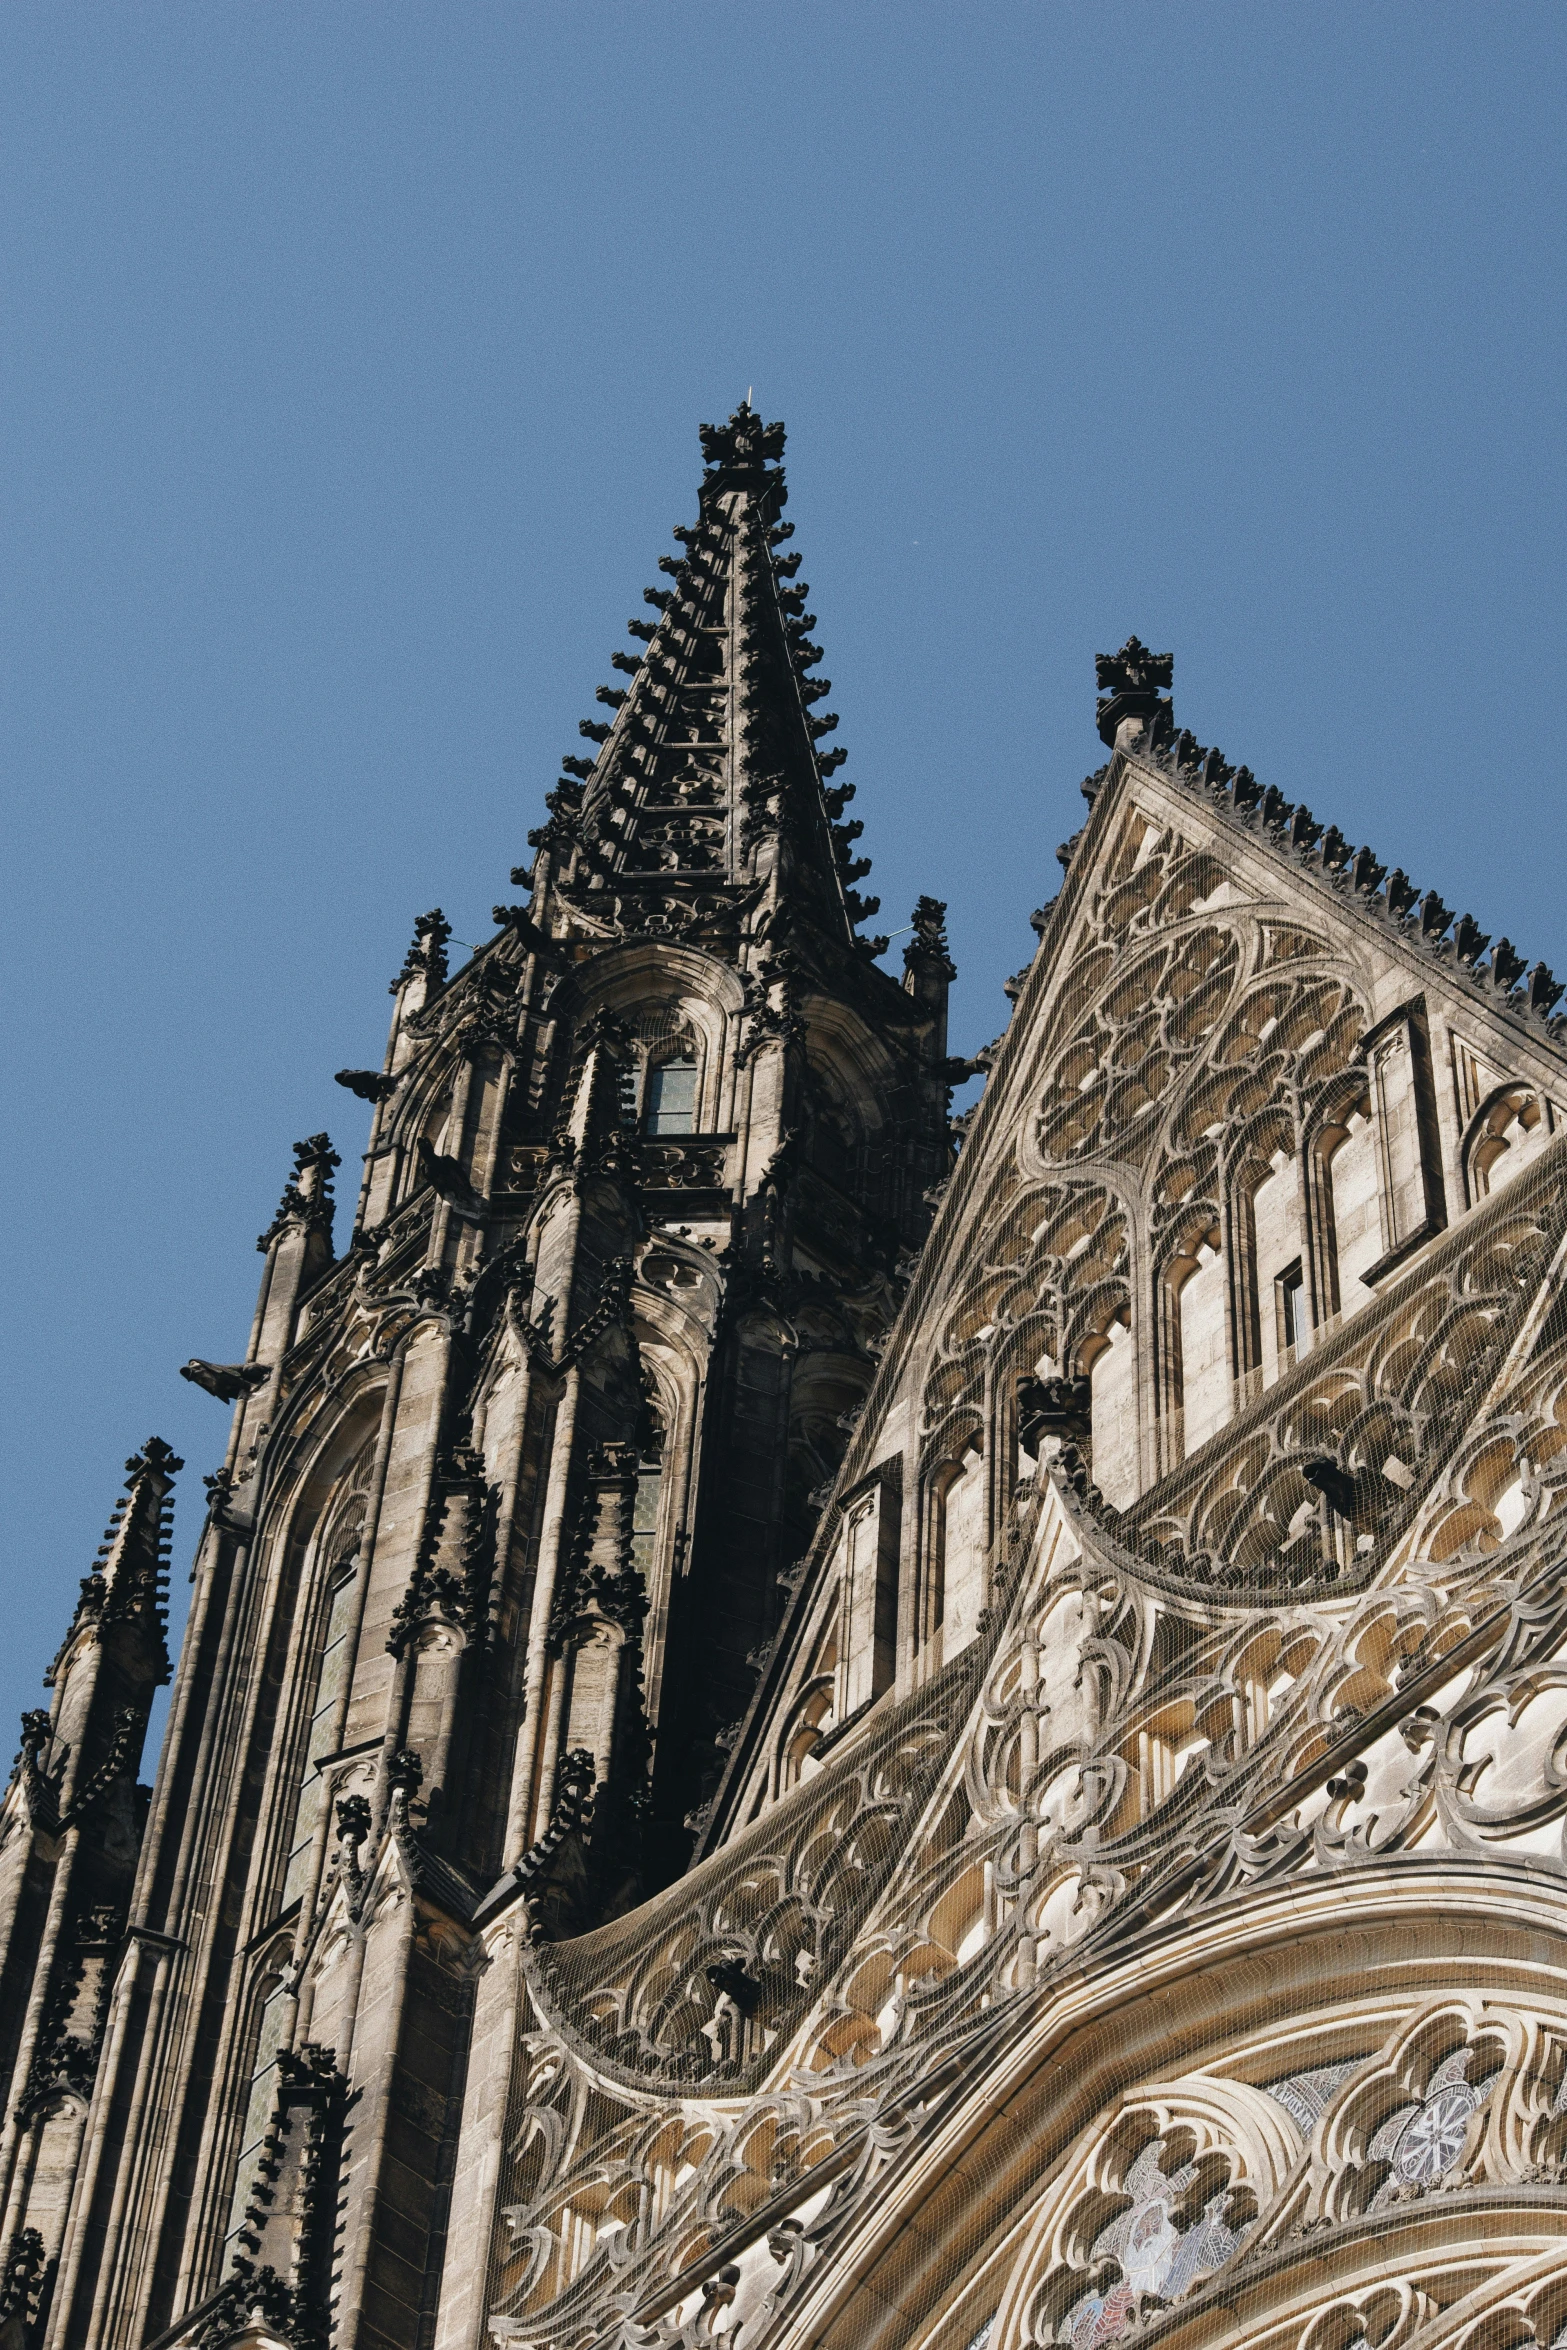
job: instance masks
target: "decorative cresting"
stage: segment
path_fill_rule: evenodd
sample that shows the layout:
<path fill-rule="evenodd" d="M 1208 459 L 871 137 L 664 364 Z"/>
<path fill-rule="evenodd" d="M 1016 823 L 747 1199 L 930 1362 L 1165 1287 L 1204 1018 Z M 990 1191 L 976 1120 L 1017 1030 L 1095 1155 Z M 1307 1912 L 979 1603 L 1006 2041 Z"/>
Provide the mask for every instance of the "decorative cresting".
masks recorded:
<path fill-rule="evenodd" d="M 1400 867 L 1389 870 L 1369 846 L 1353 847 L 1336 825 L 1321 826 L 1306 805 L 1289 802 L 1275 786 L 1264 787 L 1246 766 L 1232 767 L 1218 749 L 1204 749 L 1187 729 L 1172 737 L 1167 704 L 1126 747 L 1156 766 L 1213 812 L 1221 826 L 1253 834 L 1301 870 L 1326 878 L 1330 885 L 1385 922 L 1401 944 L 1432 957 L 1445 974 L 1481 998 L 1539 1023 L 1559 1041 L 1567 1031 L 1567 1021 L 1557 1009 L 1564 987 L 1541 961 L 1531 966 L 1506 938 L 1492 939 L 1468 913 L 1456 918 L 1434 891 L 1421 892 Z"/>

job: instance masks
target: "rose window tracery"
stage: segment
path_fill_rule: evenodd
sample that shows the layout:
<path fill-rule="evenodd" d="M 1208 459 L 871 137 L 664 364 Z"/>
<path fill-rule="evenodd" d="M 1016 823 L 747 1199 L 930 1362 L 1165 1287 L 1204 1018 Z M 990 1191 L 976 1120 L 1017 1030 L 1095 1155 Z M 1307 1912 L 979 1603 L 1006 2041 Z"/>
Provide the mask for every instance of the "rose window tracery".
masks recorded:
<path fill-rule="evenodd" d="M 1424 2097 L 1416 2104 L 1398 2109 L 1378 2130 L 1367 2149 L 1370 2161 L 1386 2161 L 1390 2172 L 1373 2201 L 1373 2210 L 1404 2193 L 1416 2193 L 1435 2186 L 1457 2167 L 1468 2143 L 1470 2120 L 1487 2103 L 1501 2073 L 1496 2067 L 1474 2082 L 1467 2077 L 1474 2052 L 1465 2047 L 1444 2061 L 1433 2073 Z"/>

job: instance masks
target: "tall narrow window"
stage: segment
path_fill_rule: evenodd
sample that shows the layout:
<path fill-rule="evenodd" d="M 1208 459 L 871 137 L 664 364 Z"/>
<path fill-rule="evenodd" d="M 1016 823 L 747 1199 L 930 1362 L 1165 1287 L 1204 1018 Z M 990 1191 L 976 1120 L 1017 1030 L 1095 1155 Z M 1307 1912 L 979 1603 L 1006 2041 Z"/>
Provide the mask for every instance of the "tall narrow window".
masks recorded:
<path fill-rule="evenodd" d="M 894 1678 L 897 1610 L 897 1578 L 901 1496 L 896 1483 L 882 1476 L 850 1510 L 842 1540 L 842 1595 L 840 1653 L 840 1710 L 846 1717 L 887 1688 Z"/>
<path fill-rule="evenodd" d="M 306 1746 L 306 1766 L 297 1809 L 282 1899 L 285 1908 L 306 1891 L 311 1852 L 324 1801 L 324 1783 L 315 1763 L 333 1741 L 336 1713 L 347 1675 L 355 1583 L 355 1558 L 347 1558 L 334 1568 L 320 1669 Z"/>
<path fill-rule="evenodd" d="M 640 1448 L 632 1524 L 632 1556 L 645 1588 L 650 1588 L 655 1564 L 662 1477 L 662 1428 L 654 1415 L 651 1433 Z"/>
<path fill-rule="evenodd" d="M 1226 1326 L 1225 1267 L 1220 1248 L 1220 1231 L 1216 1225 L 1198 1241 L 1195 1251 L 1196 1269 L 1187 1275 L 1179 1292 L 1183 1449 L 1188 1457 L 1229 1420 L 1232 1408 L 1232 1382 Z"/>
<path fill-rule="evenodd" d="M 656 1063 L 647 1072 L 643 1110 L 643 1131 L 652 1136 L 689 1134 L 695 1130 L 696 1093 L 698 1072 L 695 1060 L 682 1058 Z"/>
<path fill-rule="evenodd" d="M 259 2026 L 254 2069 L 241 2129 L 241 2144 L 235 2176 L 227 2238 L 230 2243 L 241 2226 L 256 2179 L 256 2169 L 274 2109 L 278 2087 L 277 2054 L 289 2009 L 288 1984 L 279 1976 L 272 1976 L 265 1984 L 259 2012 Z"/>
<path fill-rule="evenodd" d="M 352 1640 L 363 1507 L 362 1494 L 350 1494 L 347 1505 L 340 1507 L 327 1548 L 340 1554 L 328 1577 L 325 1622 L 305 1743 L 303 1775 L 297 1800 L 281 1903 L 285 1910 L 309 1890 L 311 1855 L 325 1802 L 327 1784 L 316 1764 L 336 1743 L 339 1710 L 352 1665 Z M 229 2226 L 230 2240 L 242 2222 L 249 2193 L 256 2182 L 256 2165 L 278 2093 L 277 2054 L 292 2007 L 292 1992 L 281 1973 L 270 1973 L 263 1979 L 250 2090 L 243 2119 Z M 362 1471 L 371 1451 L 367 1444 L 355 1467 Z"/>
<path fill-rule="evenodd" d="M 1298 1355 L 1305 1332 L 1305 1303 L 1303 1265 L 1298 1257 L 1276 1278 L 1277 1334 L 1281 1363 L 1287 1355 L 1292 1360 Z"/>
<path fill-rule="evenodd" d="M 1378 1262 L 1383 1252 L 1379 1206 L 1378 1159 L 1368 1100 L 1356 1106 L 1327 1156 L 1336 1269 L 1337 1311 L 1346 1317 L 1373 1300 L 1374 1292 L 1361 1277 Z"/>
<path fill-rule="evenodd" d="M 1137 1353 L 1126 1318 L 1110 1322 L 1103 1343 L 1089 1365 L 1092 1466 L 1094 1480 L 1109 1503 L 1118 1508 L 1128 1507 L 1139 1491 L 1137 1392 Z"/>
<path fill-rule="evenodd" d="M 1248 1404 L 1294 1360 L 1285 1350 L 1295 1342 L 1285 1334 L 1286 1290 L 1300 1281 L 1302 1223 L 1297 1160 L 1282 1148 L 1275 1151 L 1267 1174 L 1251 1194 L 1251 1296 L 1246 1308 L 1252 1319 L 1254 1361 L 1245 1367 L 1250 1375 L 1243 1392 Z M 1292 1301 L 1290 1328 L 1301 1340 L 1307 1339 L 1304 1311 L 1297 1316 Z M 1238 1201 L 1238 1220 L 1244 1216 L 1244 1199 Z"/>

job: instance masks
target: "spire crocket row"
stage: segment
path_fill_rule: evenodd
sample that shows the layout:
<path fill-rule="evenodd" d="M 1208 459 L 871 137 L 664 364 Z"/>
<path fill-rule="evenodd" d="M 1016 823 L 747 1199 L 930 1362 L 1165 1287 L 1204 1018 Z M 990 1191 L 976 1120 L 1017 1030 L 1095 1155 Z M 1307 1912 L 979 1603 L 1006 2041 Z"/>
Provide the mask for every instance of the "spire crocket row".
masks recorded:
<path fill-rule="evenodd" d="M 627 624 L 644 651 L 612 656 L 630 685 L 597 692 L 613 722 L 583 721 L 582 734 L 601 746 L 594 761 L 575 757 L 550 799 L 553 820 L 531 838 L 554 876 L 554 891 L 584 920 L 631 930 L 689 929 L 694 922 L 733 920 L 733 890 L 753 890 L 774 922 L 782 912 L 840 949 L 853 945 L 855 924 L 878 910 L 850 886 L 869 866 L 849 853 L 860 826 L 838 823 L 853 787 L 822 788 L 844 754 L 816 748 L 838 726 L 835 714 L 812 715 L 831 685 L 808 674 L 821 659 L 797 554 L 777 554 L 794 529 L 780 520 L 787 493 L 780 464 L 785 434 L 743 406 L 725 427 L 703 427 L 704 471 L 696 526 L 675 531 L 684 555 L 660 559 L 672 585 L 645 591 L 655 618 Z"/>
<path fill-rule="evenodd" d="M 922 896 L 893 974 L 868 901 L 784 504 L 783 431 L 745 406 L 703 435 L 699 500 L 559 783 L 492 938 L 453 972 L 441 910 L 417 917 L 381 1069 L 338 1072 L 370 1125 L 351 1233 L 337 1251 L 330 1138 L 302 1140 L 269 1227 L 249 1345 L 182 1371 L 233 1413 L 208 1500 L 155 1786 L 136 1782 L 163 1646 L 173 1455 L 149 1441 L 78 1603 L 0 1813 L 1 2350 L 964 2350 L 1162 2341 L 1177 2350 L 1562 2350 L 1567 2343 L 1567 1570 L 1567 1034 L 1552 973 L 1174 723 L 1172 659 L 1132 639 L 1097 663 L 1100 765 L 995 1043 L 948 1055 L 945 907 Z M 952 1084 L 978 1074 L 979 1106 L 953 1120 Z"/>

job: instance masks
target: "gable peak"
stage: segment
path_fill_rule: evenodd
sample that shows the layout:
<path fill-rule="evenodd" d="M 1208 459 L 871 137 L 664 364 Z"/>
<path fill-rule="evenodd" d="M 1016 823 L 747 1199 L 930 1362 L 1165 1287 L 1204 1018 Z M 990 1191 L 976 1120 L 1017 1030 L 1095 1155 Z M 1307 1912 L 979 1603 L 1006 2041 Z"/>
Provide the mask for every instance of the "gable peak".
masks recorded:
<path fill-rule="evenodd" d="M 1322 825 L 1310 808 L 1261 783 L 1247 766 L 1232 766 L 1219 749 L 1202 746 L 1188 729 L 1175 730 L 1169 690 L 1173 682 L 1173 654 L 1152 654 L 1135 634 L 1114 654 L 1095 656 L 1098 731 L 1111 750 L 1141 761 L 1223 813 L 1296 869 L 1307 870 L 1388 922 L 1400 935 L 1507 1010 L 1547 1022 L 1554 1038 L 1567 1034 L 1567 1022 L 1555 1010 L 1565 990 L 1546 964 L 1529 962 L 1505 936 L 1493 940 L 1468 913 L 1456 916 L 1435 891 L 1422 891 L 1400 867 L 1389 868 L 1368 845 L 1354 846 L 1334 824 Z M 1057 851 L 1064 868 L 1070 866 L 1087 826 Z M 1094 804 L 1109 767 L 1084 781 L 1083 795 Z"/>

